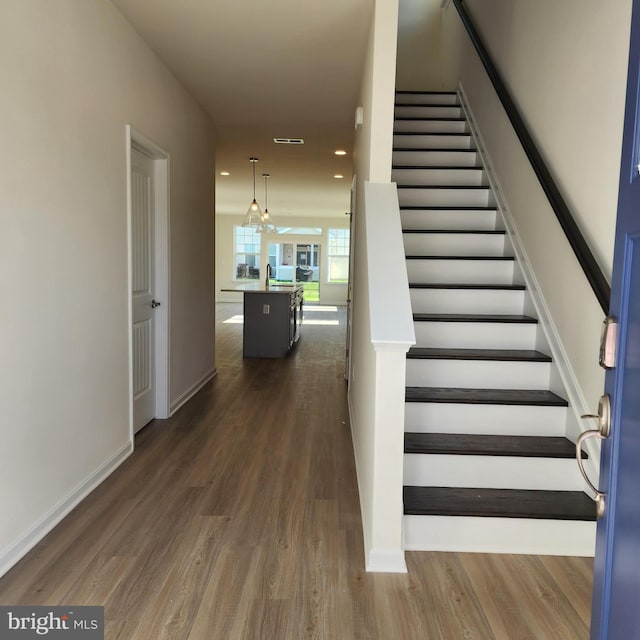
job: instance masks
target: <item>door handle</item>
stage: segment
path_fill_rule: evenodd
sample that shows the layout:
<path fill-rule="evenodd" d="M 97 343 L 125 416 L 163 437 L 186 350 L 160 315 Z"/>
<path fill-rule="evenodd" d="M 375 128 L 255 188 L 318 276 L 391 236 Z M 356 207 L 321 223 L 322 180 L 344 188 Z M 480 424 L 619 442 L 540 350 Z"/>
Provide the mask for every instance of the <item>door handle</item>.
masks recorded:
<path fill-rule="evenodd" d="M 151 307 L 154 309 L 162 304 L 154 299 L 151 302 Z"/>
<path fill-rule="evenodd" d="M 600 398 L 597 414 L 585 414 L 580 417 L 584 419 L 596 419 L 598 423 L 597 429 L 587 430 L 580 435 L 576 443 L 576 457 L 579 469 L 583 478 L 588 486 L 595 494 L 596 509 L 597 517 L 600 518 L 604 515 L 605 509 L 605 494 L 602 492 L 592 483 L 585 470 L 582 458 L 582 444 L 590 438 L 607 439 L 610 433 L 611 423 L 611 409 L 609 396 L 606 394 Z"/>

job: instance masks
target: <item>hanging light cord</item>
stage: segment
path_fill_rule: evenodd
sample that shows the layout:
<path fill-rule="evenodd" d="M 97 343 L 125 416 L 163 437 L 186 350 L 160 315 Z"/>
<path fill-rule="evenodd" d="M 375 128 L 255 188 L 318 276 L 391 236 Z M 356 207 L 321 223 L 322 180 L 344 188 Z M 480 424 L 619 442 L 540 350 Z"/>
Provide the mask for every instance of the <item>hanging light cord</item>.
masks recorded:
<path fill-rule="evenodd" d="M 270 174 L 266 173 L 261 174 L 263 175 L 265 183 L 265 210 L 269 209 L 268 208 L 268 196 L 267 181 L 270 176 Z"/>

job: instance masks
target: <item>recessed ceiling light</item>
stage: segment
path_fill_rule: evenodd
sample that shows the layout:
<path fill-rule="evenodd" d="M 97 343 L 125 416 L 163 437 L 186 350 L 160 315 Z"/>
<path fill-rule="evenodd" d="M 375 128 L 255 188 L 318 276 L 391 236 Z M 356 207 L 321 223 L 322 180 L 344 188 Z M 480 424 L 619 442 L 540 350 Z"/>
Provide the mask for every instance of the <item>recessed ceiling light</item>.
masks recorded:
<path fill-rule="evenodd" d="M 221 171 L 220 174 L 222 176 L 229 176 L 230 174 L 230 172 L 226 171 Z"/>
<path fill-rule="evenodd" d="M 336 174 L 335 173 L 334 178 L 339 179 L 341 179 L 345 177 L 341 174 Z"/>
<path fill-rule="evenodd" d="M 338 156 L 342 156 L 346 155 L 346 151 L 341 149 L 339 149 L 335 151 L 334 154 Z"/>

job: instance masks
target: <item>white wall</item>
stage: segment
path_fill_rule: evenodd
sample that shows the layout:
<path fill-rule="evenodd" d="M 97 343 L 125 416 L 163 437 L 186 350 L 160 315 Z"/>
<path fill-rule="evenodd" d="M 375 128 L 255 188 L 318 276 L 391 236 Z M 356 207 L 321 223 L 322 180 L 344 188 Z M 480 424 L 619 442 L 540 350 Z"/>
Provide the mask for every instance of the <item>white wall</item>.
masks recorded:
<path fill-rule="evenodd" d="M 442 0 L 399 0 L 398 36 L 396 70 L 396 85 L 399 90 L 425 91 L 450 90 L 456 85 L 446 87 L 443 75 L 441 35 Z"/>
<path fill-rule="evenodd" d="M 6 0 L 0 4 L 0 73 L 3 97 L 0 103 L 3 143 L 0 149 L 0 273 L 0 336 L 2 404 L 0 462 L 0 570 L 1 574 L 130 451 L 129 424 L 127 319 L 126 126 L 127 122 L 170 153 L 171 277 L 171 400 L 175 399 L 214 369 L 213 262 L 213 199 L 214 149 L 211 122 L 108 0 Z"/>
<path fill-rule="evenodd" d="M 320 303 L 345 305 L 347 298 L 347 284 L 327 283 L 328 273 L 327 263 L 328 229 L 350 228 L 347 214 L 340 217 L 288 217 L 278 219 L 278 225 L 305 228 L 322 228 L 322 235 L 298 235 L 262 234 L 260 274 L 265 274 L 268 261 L 268 244 L 272 242 L 283 243 L 289 242 L 312 243 L 321 243 L 320 261 Z M 235 279 L 234 246 L 234 227 L 242 224 L 244 215 L 226 215 L 217 213 L 216 220 L 216 302 L 242 302 L 242 294 L 223 291 L 246 283 Z"/>
<path fill-rule="evenodd" d="M 468 0 L 467 5 L 482 35 L 554 175 L 563 194 L 605 274 L 611 275 L 627 64 L 630 0 L 607 4 L 594 0 L 569 0 L 559 3 L 518 0 Z M 445 70 L 451 84 L 461 83 L 472 108 L 541 291 L 567 355 L 568 363 L 586 404 L 593 410 L 603 389 L 603 374 L 596 361 L 602 312 L 583 275 L 495 95 L 463 31 L 455 8 L 451 4 L 444 14 L 443 57 L 448 66 Z"/>
<path fill-rule="evenodd" d="M 397 0 L 377 0 L 375 8 L 360 95 L 364 116 L 363 126 L 356 135 L 354 154 L 356 182 L 356 202 L 353 223 L 355 241 L 352 304 L 353 312 L 349 388 L 349 405 L 363 524 L 366 567 L 368 571 L 406 572 L 402 542 L 402 469 L 405 353 L 414 337 L 400 228 L 397 194 L 391 182 L 391 172 L 396 39 L 397 35 Z M 394 253 L 398 254 L 399 265 L 394 260 Z"/>

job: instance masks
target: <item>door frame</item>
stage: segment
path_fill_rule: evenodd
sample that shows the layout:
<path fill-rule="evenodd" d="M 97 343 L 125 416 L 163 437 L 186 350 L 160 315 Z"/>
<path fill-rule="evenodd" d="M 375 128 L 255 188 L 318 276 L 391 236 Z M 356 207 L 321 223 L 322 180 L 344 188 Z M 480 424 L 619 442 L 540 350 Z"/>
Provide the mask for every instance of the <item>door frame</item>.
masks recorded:
<path fill-rule="evenodd" d="M 352 354 L 353 338 L 352 334 L 354 286 L 353 280 L 355 272 L 355 227 L 356 221 L 355 217 L 356 207 L 357 185 L 357 175 L 353 174 L 350 195 L 350 211 L 348 212 L 350 223 L 349 228 L 350 232 L 349 261 L 348 273 L 347 294 L 346 341 L 345 375 L 348 385 L 350 385 L 352 376 Z"/>
<path fill-rule="evenodd" d="M 156 309 L 154 318 L 155 378 L 155 418 L 165 419 L 170 417 L 170 244 L 170 194 L 169 190 L 170 154 L 141 133 L 131 125 L 126 124 L 126 174 L 127 196 L 127 305 L 128 373 L 129 424 L 130 440 L 134 443 L 133 404 L 133 328 L 132 284 L 132 203 L 131 166 L 131 150 L 135 149 L 153 160 L 154 172 L 154 237 L 155 267 L 155 296 L 162 304 Z"/>

